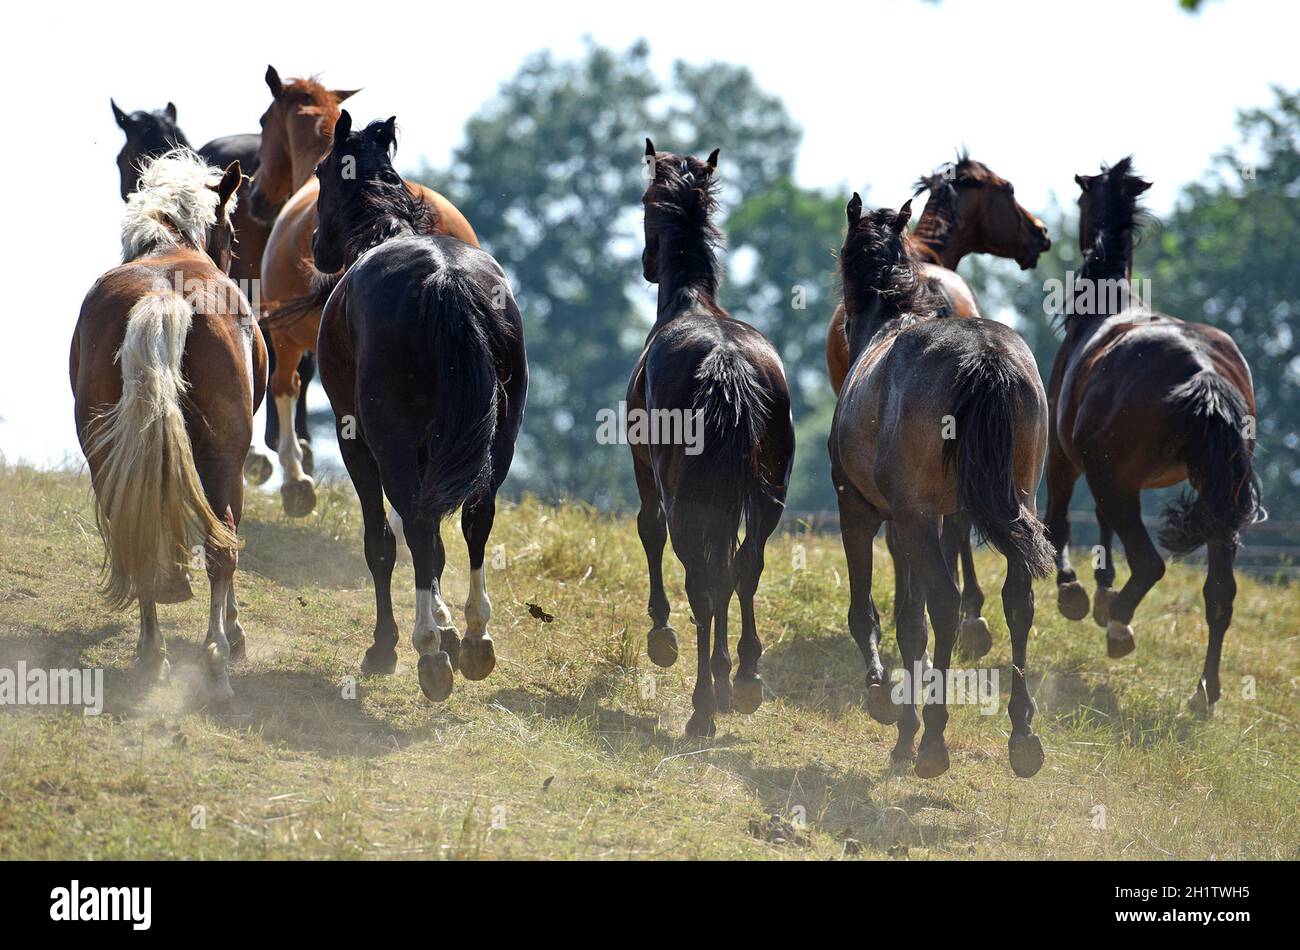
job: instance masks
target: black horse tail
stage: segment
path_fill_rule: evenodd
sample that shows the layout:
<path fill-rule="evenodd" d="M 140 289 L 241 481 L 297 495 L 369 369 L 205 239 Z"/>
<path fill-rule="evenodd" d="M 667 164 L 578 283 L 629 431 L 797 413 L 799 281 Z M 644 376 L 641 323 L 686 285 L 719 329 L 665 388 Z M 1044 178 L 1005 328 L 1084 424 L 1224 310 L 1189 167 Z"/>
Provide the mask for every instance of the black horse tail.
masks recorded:
<path fill-rule="evenodd" d="M 952 409 L 956 437 L 944 442 L 943 459 L 946 470 L 956 466 L 958 506 L 969 515 L 978 538 L 990 544 L 1011 562 L 1025 567 L 1033 577 L 1046 577 L 1053 565 L 1053 553 L 1040 520 L 1022 501 L 1014 476 L 1016 407 L 1023 397 L 1025 383 L 1004 355 L 985 350 L 962 361 L 955 383 L 955 403 Z"/>
<path fill-rule="evenodd" d="M 430 276 L 424 287 L 421 310 L 427 325 L 433 387 L 432 420 L 426 432 L 426 454 L 418 508 L 420 516 L 437 524 L 490 486 L 492 471 L 492 447 L 495 438 L 501 394 L 490 331 L 500 322 L 488 291 L 480 286 L 473 275 L 457 268 L 445 268 Z"/>
<path fill-rule="evenodd" d="M 693 426 L 701 441 L 687 447 L 683 459 L 678 491 L 671 511 L 674 537 L 694 535 L 700 538 L 706 573 L 713 581 L 729 577 L 738 545 L 738 532 L 743 517 L 749 531 L 754 524 L 758 501 L 771 491 L 759 470 L 758 451 L 771 404 L 750 363 L 727 344 L 715 348 L 701 361 L 695 375 L 698 384 L 692 404 Z"/>
<path fill-rule="evenodd" d="M 283 330 L 298 323 L 313 313 L 319 314 L 323 309 L 335 287 L 341 281 L 344 271 L 333 274 L 313 272 L 310 288 L 307 294 L 278 302 L 260 317 L 259 323 L 263 330 L 275 329 Z"/>
<path fill-rule="evenodd" d="M 1180 426 L 1186 447 L 1185 459 L 1190 483 L 1198 492 L 1194 497 L 1187 490 L 1164 510 L 1159 542 L 1174 555 L 1186 555 L 1207 542 L 1236 544 L 1241 527 L 1263 520 L 1267 514 L 1262 504 L 1260 480 L 1253 467 L 1250 440 L 1247 435 L 1248 411 L 1240 393 L 1223 377 L 1213 370 L 1203 370 L 1172 391 L 1165 402 Z"/>

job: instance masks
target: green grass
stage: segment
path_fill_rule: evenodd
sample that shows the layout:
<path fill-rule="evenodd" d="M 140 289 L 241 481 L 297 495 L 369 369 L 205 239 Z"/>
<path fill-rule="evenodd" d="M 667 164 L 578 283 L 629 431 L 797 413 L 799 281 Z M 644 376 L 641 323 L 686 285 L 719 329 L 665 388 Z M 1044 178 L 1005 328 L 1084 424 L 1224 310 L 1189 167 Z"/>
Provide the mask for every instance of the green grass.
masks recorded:
<path fill-rule="evenodd" d="M 1118 662 L 1107 661 L 1100 629 L 1060 618 L 1050 582 L 1041 583 L 1028 667 L 1048 762 L 1034 779 L 1016 779 L 1006 760 L 1008 645 L 999 598 L 1001 566 L 979 552 L 995 649 L 985 662 L 1001 666 L 1004 705 L 995 717 L 955 707 L 948 731 L 953 768 L 930 782 L 888 765 L 895 731 L 872 722 L 862 709 L 863 663 L 844 626 L 848 591 L 838 537 L 788 534 L 773 540 L 758 604 L 768 698 L 755 716 L 724 715 L 714 741 L 684 740 L 695 659 L 679 564 L 669 555 L 665 568 L 683 655 L 670 671 L 654 669 L 644 656 L 646 580 L 633 522 L 580 507 L 505 506 L 492 534 L 508 565 L 489 574 L 499 666 L 486 682 L 458 681 L 452 699 L 436 708 L 419 693 L 409 639 L 414 604 L 409 560 L 399 560 L 395 589 L 403 640 L 395 676 L 360 679 L 358 665 L 373 625 L 373 597 L 361 550 L 359 517 L 349 484 L 326 485 L 317 514 L 299 523 L 283 518 L 276 495 L 250 491 L 238 583 L 250 655 L 231 671 L 237 700 L 227 715 L 195 712 L 188 702 L 206 622 L 206 584 L 189 603 L 160 608 L 173 664 L 172 682 L 142 690 L 130 674 L 137 615 L 106 611 L 96 595 L 101 552 L 84 476 L 0 468 L 0 666 L 103 667 L 108 699 L 101 717 L 15 707 L 0 708 L 0 858 L 839 858 L 847 852 L 866 858 L 1300 858 L 1297 590 L 1243 577 L 1223 660 L 1224 695 L 1211 722 L 1196 721 L 1183 708 L 1202 664 L 1205 642 L 1199 570 L 1175 565 L 1138 610 L 1138 652 Z M 446 590 L 460 617 L 468 572 L 458 528 L 451 527 Z M 887 629 L 892 626 L 892 574 L 880 544 L 876 596 Z M 545 626 L 527 614 L 530 599 L 557 617 Z M 358 677 L 355 699 L 344 698 L 347 677 Z M 794 826 L 773 834 L 773 813 Z M 802 545 L 806 567 L 795 569 L 795 545 Z"/>

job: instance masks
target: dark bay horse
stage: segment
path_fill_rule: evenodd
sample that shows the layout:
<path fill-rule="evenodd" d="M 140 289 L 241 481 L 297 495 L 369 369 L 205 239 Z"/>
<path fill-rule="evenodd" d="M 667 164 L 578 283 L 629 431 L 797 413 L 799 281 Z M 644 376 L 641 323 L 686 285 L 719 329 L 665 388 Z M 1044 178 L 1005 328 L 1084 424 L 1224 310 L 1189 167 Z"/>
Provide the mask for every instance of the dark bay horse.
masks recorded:
<path fill-rule="evenodd" d="M 177 123 L 177 107 L 170 101 L 163 110 L 126 113 L 111 101 L 115 120 L 126 136 L 126 143 L 117 158 L 123 201 L 136 188 L 141 165 L 146 159 L 155 158 L 176 147 L 192 147 Z M 259 306 L 261 262 L 270 226 L 255 219 L 250 212 L 250 184 L 247 177 L 238 192 L 238 201 L 231 220 L 236 235 L 229 275 L 244 291 L 254 306 Z M 237 160 L 246 176 L 254 175 L 258 168 L 261 136 L 257 134 L 235 134 L 215 139 L 195 150 L 208 164 L 223 168 Z M 315 363 L 313 354 L 304 354 L 297 370 L 304 383 L 298 406 L 296 429 L 307 453 L 306 384 L 314 377 Z M 261 484 L 273 473 L 270 459 L 251 449 L 245 474 L 253 484 Z M 279 444 L 279 415 L 273 401 L 267 401 L 264 439 L 270 448 Z M 310 472 L 311 466 L 309 457 L 303 464 Z"/>
<path fill-rule="evenodd" d="M 1048 473 L 1047 524 L 1056 555 L 1059 608 L 1068 619 L 1083 619 L 1090 601 L 1069 561 L 1069 501 L 1080 473 L 1085 477 L 1096 502 L 1103 552 L 1095 573 L 1098 587 L 1093 619 L 1107 630 L 1108 655 L 1119 659 L 1136 647 L 1130 622 L 1139 603 L 1166 569 L 1141 520 L 1140 491 L 1188 482 L 1194 491 L 1166 509 L 1159 541 L 1174 554 L 1185 554 L 1206 545 L 1208 566 L 1204 597 L 1210 637 L 1203 672 L 1190 701 L 1194 712 L 1208 717 L 1220 695 L 1219 667 L 1222 643 L 1232 616 L 1236 589 L 1233 567 L 1240 529 L 1264 516 L 1258 478 L 1253 469 L 1255 401 L 1250 370 L 1232 337 L 1215 327 L 1187 322 L 1152 310 L 1131 288 L 1132 250 L 1140 230 L 1138 198 L 1151 186 L 1133 171 L 1131 156 L 1094 176 L 1079 176 L 1080 248 L 1084 255 L 1071 310 L 1064 318 L 1066 335 L 1052 368 L 1050 391 L 1052 415 Z M 1118 532 L 1132 572 L 1122 590 L 1115 594 L 1111 545 Z"/>
<path fill-rule="evenodd" d="M 644 196 L 643 277 L 658 286 L 657 318 L 632 375 L 627 394 L 628 412 L 679 420 L 683 435 L 692 421 L 702 428 L 694 448 L 682 438 L 665 442 L 629 438 L 641 504 L 637 525 L 646 555 L 650 579 L 648 655 L 658 666 L 670 666 L 678 656 L 662 574 L 662 553 L 668 534 L 685 569 L 685 586 L 697 632 L 697 678 L 687 736 L 714 736 L 716 711 L 753 713 L 761 705 L 763 685 L 757 669 L 762 648 L 757 634 L 753 600 L 764 565 L 764 547 L 782 515 L 796 445 L 788 389 L 780 356 L 761 333 L 726 313 L 716 302 L 719 279 L 715 248 L 722 237 L 710 220 L 717 206 L 716 149 L 706 161 L 656 151 L 648 138 L 645 156 L 654 173 Z M 742 619 L 738 668 L 733 692 L 727 630 L 728 609 L 734 592 L 739 595 Z M 744 542 L 736 545 L 742 520 L 745 528 Z"/>
<path fill-rule="evenodd" d="M 377 614 L 373 644 L 366 652 L 363 671 L 389 674 L 395 669 L 398 634 L 392 608 L 391 581 L 397 541 L 385 517 L 385 495 L 398 511 L 414 564 L 417 609 L 413 636 L 421 688 L 432 701 L 450 696 L 454 667 L 470 680 L 484 679 L 495 666 L 494 647 L 486 628 L 491 614 L 483 557 L 495 515 L 495 495 L 508 473 L 524 412 L 528 377 L 522 320 L 501 266 L 487 253 L 454 237 L 429 233 L 430 206 L 394 171 L 395 119 L 374 123 L 355 133 L 346 110 L 338 118 L 332 149 L 319 166 L 319 215 L 311 245 L 317 268 L 328 274 L 348 268 L 327 302 L 321 325 L 318 354 L 322 380 L 334 410 L 340 450 L 362 505 L 366 558 L 375 583 Z M 439 525 L 460 506 L 471 571 L 464 643 L 460 642 L 440 586 L 446 558 Z"/>
<path fill-rule="evenodd" d="M 849 627 L 867 662 L 868 710 L 879 721 L 899 724 L 894 761 L 909 759 L 919 724 L 915 708 L 925 678 L 939 685 L 937 700 L 924 703 L 925 732 L 917 751 L 915 774 L 929 778 L 945 772 L 950 762 L 944 738 L 950 662 L 959 620 L 959 594 L 940 542 L 941 520 L 959 510 L 967 512 L 976 530 L 1006 557 L 1008 574 L 1002 595 L 1012 646 L 1009 757 L 1016 774 L 1035 775 L 1045 758 L 1041 743 L 1030 727 L 1033 711 L 1025 681 L 1027 643 L 1034 610 L 1032 579 L 1050 570 L 1051 553 L 1033 506 L 1046 448 L 1048 404 L 1028 345 L 1009 327 L 985 319 L 937 319 L 905 240 L 910 201 L 898 213 L 886 208 L 864 215 L 856 193 L 847 208 L 848 232 L 840 257 L 852 365 L 837 404 L 828 445 L 850 577 Z M 903 576 L 895 609 L 899 649 L 905 665 L 901 706 L 890 697 L 879 649 L 880 621 L 871 596 L 873 538 L 884 520 L 895 522 L 895 570 Z M 935 633 L 934 670 L 925 670 L 926 608 Z"/>
<path fill-rule="evenodd" d="M 316 225 L 318 184 L 312 172 L 330 147 L 340 105 L 356 91 L 328 89 L 313 77 L 282 82 L 274 67 L 268 66 L 265 78 L 273 100 L 261 118 L 262 134 L 258 169 L 250 198 L 251 213 L 272 227 L 262 259 L 262 288 L 269 314 L 262 323 L 269 332 L 274 359 L 270 385 L 272 400 L 282 415 L 299 419 L 305 412 L 302 396 L 303 380 L 293 369 L 305 355 L 315 352 L 322 308 L 336 277 L 315 272 L 310 268 L 312 234 Z M 315 507 L 314 482 L 304 463 L 305 444 L 285 433 L 276 447 L 285 479 L 281 491 L 285 512 L 293 516 L 308 515 Z M 408 185 L 421 196 L 432 213 L 424 219 L 433 233 L 448 234 L 477 246 L 477 239 L 467 220 L 445 197 L 420 185 Z"/>
<path fill-rule="evenodd" d="M 928 191 L 930 195 L 913 232 L 907 235 L 905 247 L 917 263 L 922 281 L 935 298 L 939 316 L 969 318 L 981 316 L 972 289 L 955 270 L 964 257 L 975 252 L 1013 259 L 1024 269 L 1032 268 L 1051 244 L 1045 225 L 1016 201 L 1013 185 L 983 164 L 962 153 L 957 160 L 918 180 L 915 194 Z M 971 543 L 969 519 L 960 513 L 944 520 L 943 545 L 950 563 L 960 567 L 962 621 L 958 637 L 959 654 L 975 660 L 989 653 L 993 638 L 981 611 L 986 597 L 977 580 Z M 849 367 L 844 305 L 839 305 L 833 316 L 827 338 L 827 363 L 833 387 L 838 394 Z M 887 541 L 894 547 L 896 540 L 892 523 L 886 527 Z"/>
<path fill-rule="evenodd" d="M 233 584 L 243 495 L 242 469 L 252 435 L 252 416 L 266 389 L 266 352 L 245 297 L 227 277 L 233 237 L 229 216 L 242 175 L 237 161 L 222 173 L 185 148 L 144 163 L 136 190 L 129 195 L 123 229 L 123 264 L 98 279 L 84 300 L 71 345 L 70 370 L 78 434 L 91 470 L 98 524 L 106 548 L 104 592 L 114 607 L 138 600 L 140 612 L 139 667 L 148 677 L 164 676 L 169 669 L 155 605 L 190 597 L 182 566 L 204 559 L 210 582 L 210 605 L 204 668 L 205 699 L 219 703 L 232 697 L 226 664 L 243 653 L 245 642 Z"/>

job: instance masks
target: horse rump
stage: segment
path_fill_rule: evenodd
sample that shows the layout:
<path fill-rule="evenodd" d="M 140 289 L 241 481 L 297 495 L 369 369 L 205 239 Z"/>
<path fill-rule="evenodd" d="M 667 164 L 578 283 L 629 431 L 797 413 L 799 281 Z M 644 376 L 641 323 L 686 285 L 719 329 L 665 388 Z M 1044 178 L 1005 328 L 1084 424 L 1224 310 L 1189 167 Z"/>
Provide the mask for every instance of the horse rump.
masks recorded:
<path fill-rule="evenodd" d="M 1246 434 L 1248 410 L 1240 394 L 1222 375 L 1210 369 L 1199 372 L 1171 392 L 1165 402 L 1182 431 L 1188 479 L 1197 494 L 1184 490 L 1180 497 L 1166 507 L 1158 537 L 1161 544 L 1174 555 L 1186 555 L 1207 542 L 1237 544 L 1241 527 L 1264 520 L 1267 514 L 1262 504 L 1260 479 L 1253 468 L 1251 446 Z"/>

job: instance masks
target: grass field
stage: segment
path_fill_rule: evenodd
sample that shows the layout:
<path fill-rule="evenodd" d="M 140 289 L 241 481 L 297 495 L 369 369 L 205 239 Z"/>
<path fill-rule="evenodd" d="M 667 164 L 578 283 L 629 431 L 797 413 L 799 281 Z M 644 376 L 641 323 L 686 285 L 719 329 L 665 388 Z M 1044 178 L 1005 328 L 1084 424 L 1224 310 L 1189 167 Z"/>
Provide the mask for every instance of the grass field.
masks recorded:
<path fill-rule="evenodd" d="M 786 534 L 774 539 L 757 601 L 768 698 L 755 716 L 724 715 L 713 741 L 685 740 L 696 654 L 678 564 L 670 555 L 665 566 L 683 653 L 675 668 L 661 672 L 644 655 L 646 578 L 633 523 L 578 507 L 506 506 L 491 537 L 508 563 L 490 576 L 498 666 L 486 682 L 458 681 L 451 700 L 435 708 L 419 692 L 409 640 L 414 603 L 409 560 L 400 560 L 394 584 L 403 639 L 396 676 L 360 678 L 358 664 L 372 633 L 373 601 L 350 484 L 326 484 L 316 516 L 298 523 L 283 518 L 276 495 L 250 491 L 238 583 L 249 656 L 232 670 L 234 708 L 218 716 L 188 707 L 206 620 L 206 584 L 197 581 L 194 601 L 160 608 L 173 666 L 171 682 L 142 689 L 130 673 L 138 619 L 104 609 L 95 591 L 101 555 L 84 476 L 0 467 L 0 666 L 103 667 L 107 699 L 103 716 L 9 706 L 0 710 L 0 858 L 992 858 L 1300 858 L 1300 590 L 1243 577 L 1223 660 L 1224 695 L 1211 722 L 1194 720 L 1183 706 L 1202 665 L 1205 641 L 1199 571 L 1175 565 L 1137 613 L 1138 652 L 1109 662 L 1100 628 L 1060 618 L 1051 582 L 1041 583 L 1028 669 L 1048 761 L 1036 778 L 1016 779 L 1005 759 L 1009 645 L 1000 607 L 1000 562 L 979 552 L 995 646 L 985 663 L 1001 665 L 1003 704 L 995 716 L 956 706 L 948 730 L 953 768 L 929 782 L 888 764 L 895 731 L 871 721 L 862 708 L 863 661 L 846 630 L 847 587 L 838 537 Z M 460 619 L 468 572 L 458 525 L 447 531 L 449 566 L 444 585 Z M 891 569 L 878 541 L 877 598 L 893 656 Z M 529 617 L 527 600 L 556 615 L 549 625 Z"/>

